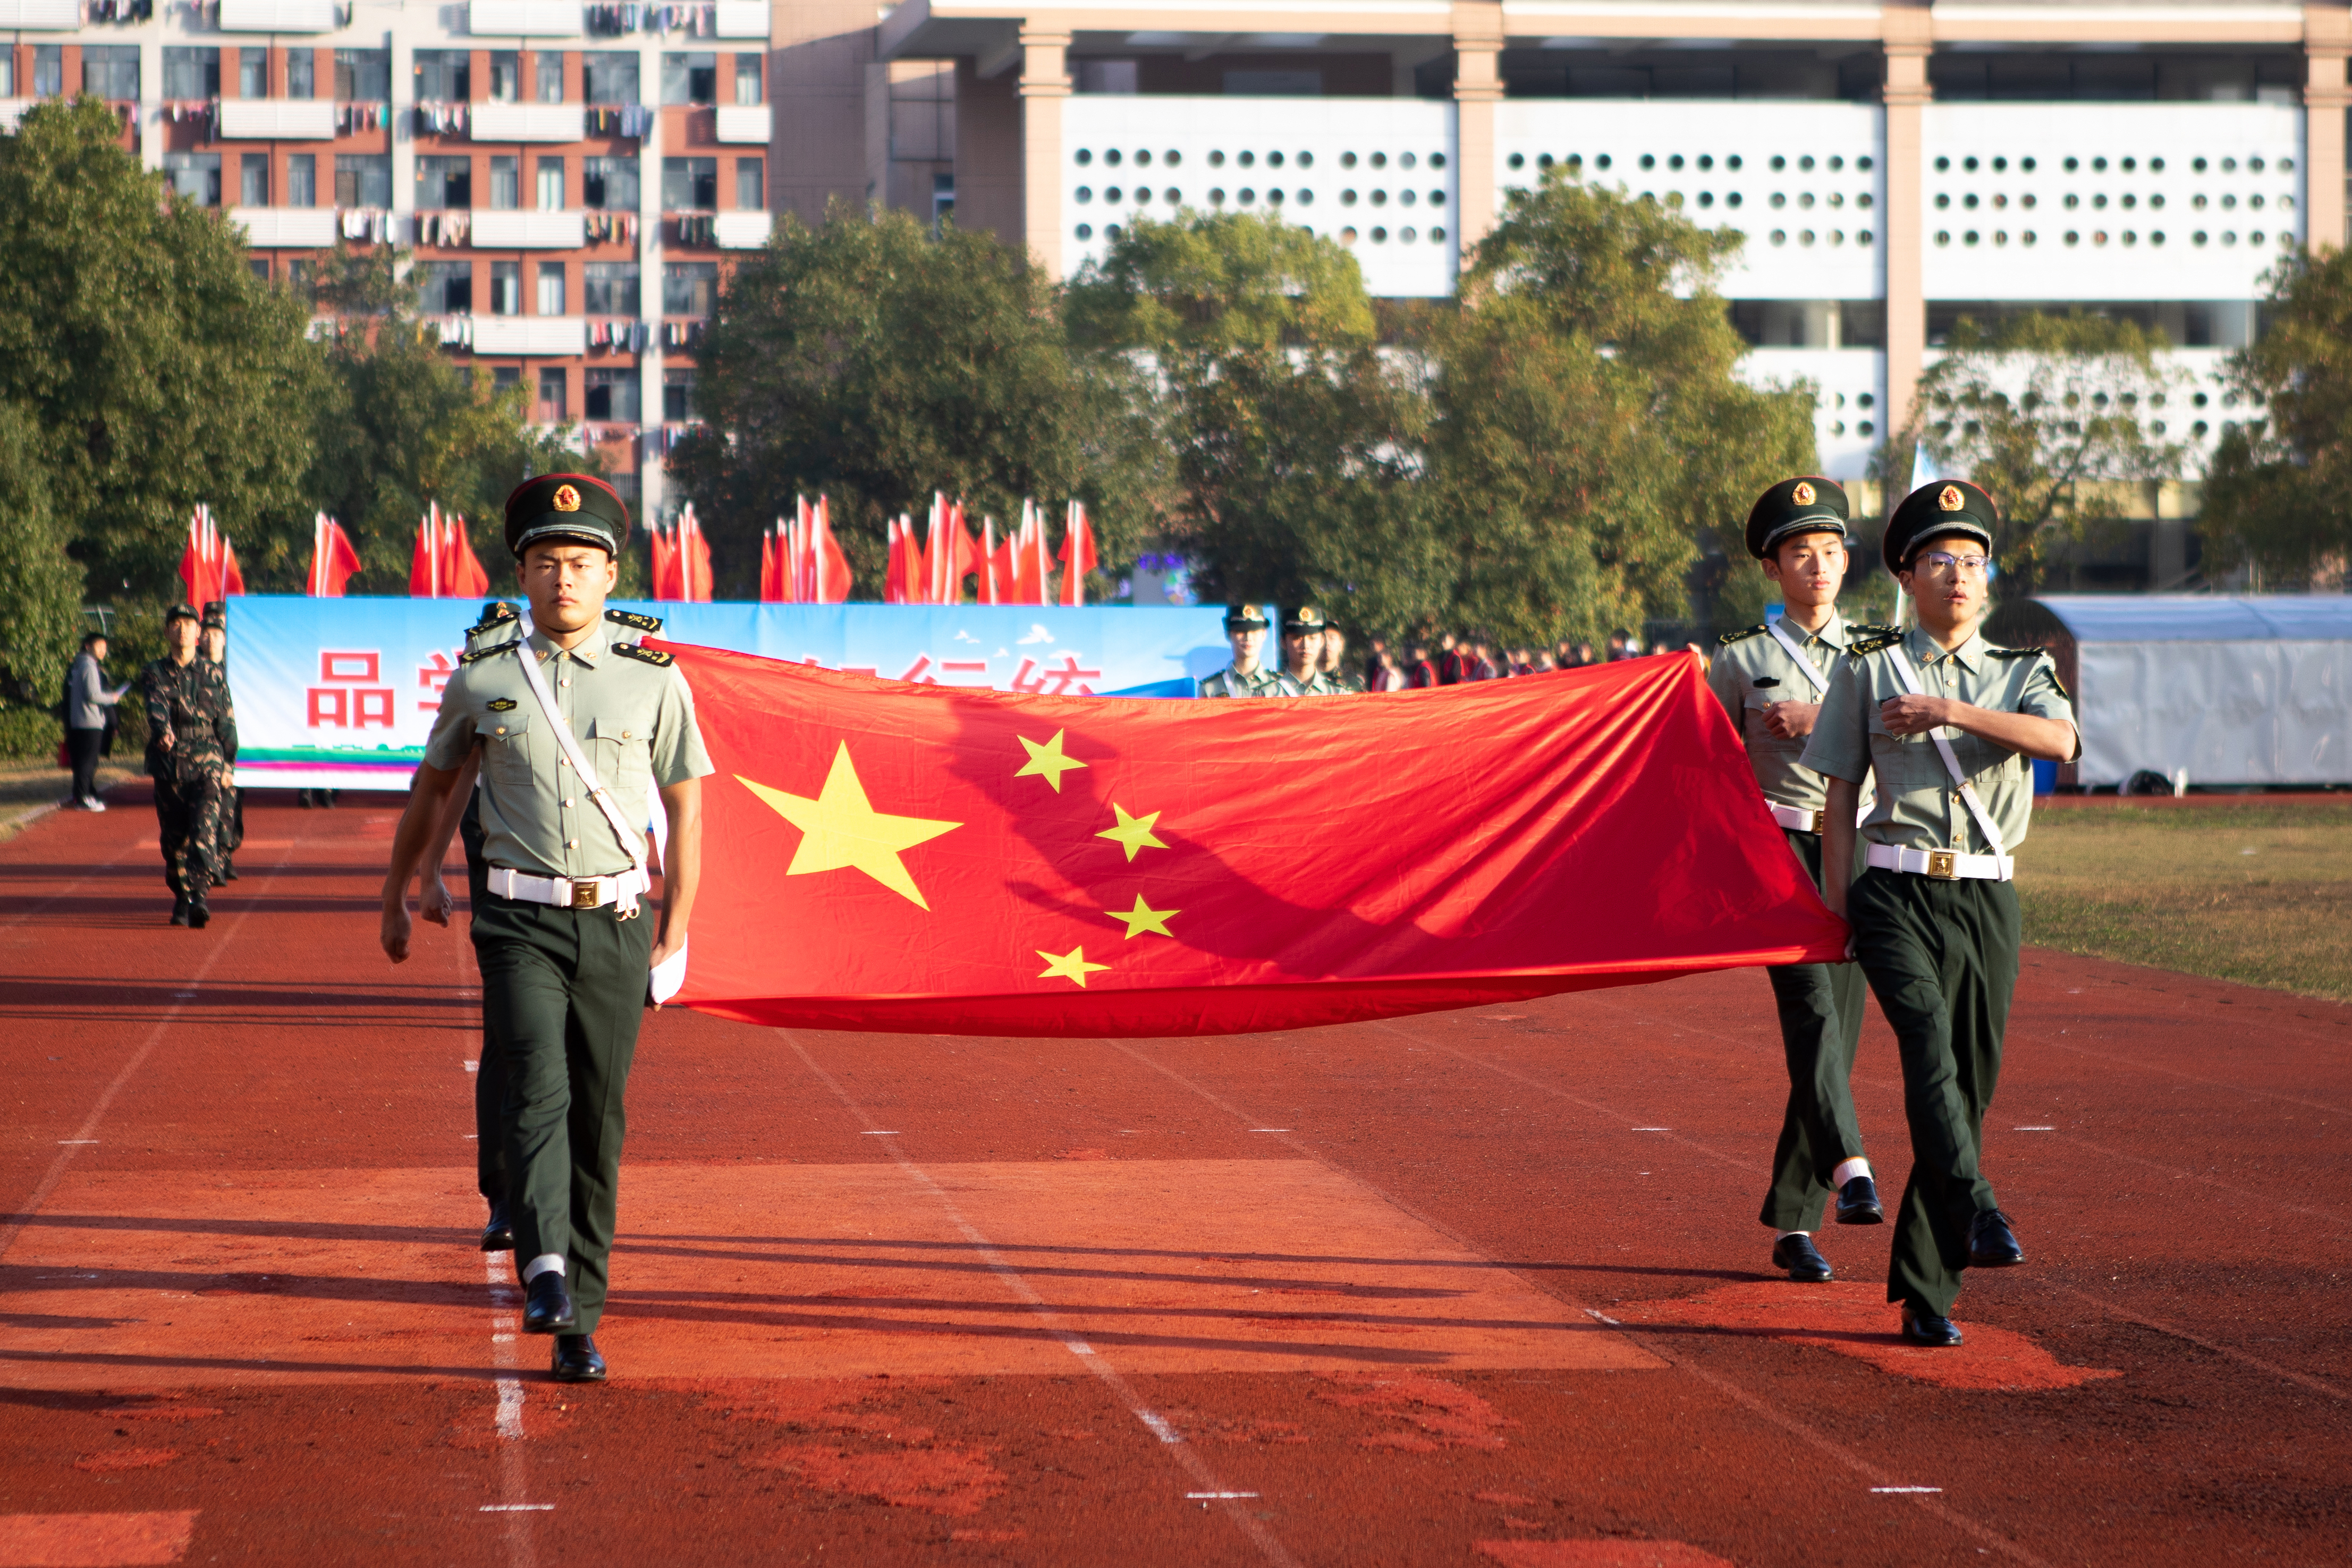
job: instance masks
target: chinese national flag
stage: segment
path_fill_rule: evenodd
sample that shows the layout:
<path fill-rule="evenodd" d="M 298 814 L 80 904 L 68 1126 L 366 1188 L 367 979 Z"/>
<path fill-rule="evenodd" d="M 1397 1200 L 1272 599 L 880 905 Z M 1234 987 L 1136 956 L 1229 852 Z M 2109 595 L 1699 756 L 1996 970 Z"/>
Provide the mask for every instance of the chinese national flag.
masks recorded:
<path fill-rule="evenodd" d="M 1837 960 L 1847 940 L 1780 833 L 1696 657 L 1650 658 L 1517 680 L 1332 701 L 1167 702 L 1044 696 L 879 681 L 699 647 L 668 644 L 688 677 L 716 772 L 703 786 L 706 855 L 681 1003 L 762 1024 L 961 1034 L 1149 1037 L 1276 1030 L 1504 1001 L 1739 966 Z"/>

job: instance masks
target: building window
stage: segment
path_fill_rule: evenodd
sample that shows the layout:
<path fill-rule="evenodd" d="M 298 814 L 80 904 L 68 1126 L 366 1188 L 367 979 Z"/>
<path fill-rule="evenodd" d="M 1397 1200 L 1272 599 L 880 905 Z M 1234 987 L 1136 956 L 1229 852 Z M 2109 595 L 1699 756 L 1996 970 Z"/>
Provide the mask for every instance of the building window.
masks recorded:
<path fill-rule="evenodd" d="M 389 99 L 390 57 L 389 49 L 338 48 L 334 52 L 335 99 L 344 102 L 382 101 Z"/>
<path fill-rule="evenodd" d="M 1088 59 L 1072 62 L 1076 91 L 1086 94 L 1135 95 L 1139 90 L 1139 62 L 1134 59 Z"/>
<path fill-rule="evenodd" d="M 503 365 L 494 367 L 492 371 L 492 386 L 494 395 L 519 391 L 521 384 L 521 370 L 520 366 Z"/>
<path fill-rule="evenodd" d="M 717 287 L 718 264 L 707 262 L 665 264 L 663 270 L 663 310 L 665 315 L 707 318 L 712 314 Z"/>
<path fill-rule="evenodd" d="M 247 153 L 241 156 L 239 205 L 249 207 L 268 207 L 270 204 L 269 155 L 266 153 Z"/>
<path fill-rule="evenodd" d="M 315 98 L 315 50 L 304 47 L 289 49 L 286 56 L 286 80 L 287 97 L 294 99 L 308 100 Z"/>
<path fill-rule="evenodd" d="M 763 58 L 758 54 L 740 53 L 734 56 L 734 102 L 740 106 L 753 106 L 763 102 Z"/>
<path fill-rule="evenodd" d="M 751 211 L 764 209 L 764 160 L 761 158 L 741 158 L 737 161 L 735 172 L 736 176 L 735 206 L 740 210 Z"/>
<path fill-rule="evenodd" d="M 520 208 L 520 157 L 516 155 L 493 155 L 489 161 L 489 190 L 491 209 L 500 211 L 511 211 Z"/>
<path fill-rule="evenodd" d="M 384 155 L 336 154 L 334 202 L 337 208 L 388 208 L 392 205 L 391 184 L 391 159 Z"/>
<path fill-rule="evenodd" d="M 167 180 L 176 193 L 184 199 L 203 206 L 218 207 L 222 199 L 222 159 L 219 153 L 168 152 L 164 155 L 163 166 Z"/>
<path fill-rule="evenodd" d="M 707 212 L 716 210 L 717 164 L 716 158 L 666 158 L 663 162 L 662 204 L 665 212 Z"/>
<path fill-rule="evenodd" d="M 35 46 L 33 84 L 35 96 L 45 98 L 61 96 L 63 92 L 62 46 Z"/>
<path fill-rule="evenodd" d="M 635 262 L 590 262 L 583 265 L 583 308 L 590 315 L 636 317 L 641 312 L 640 267 Z"/>
<path fill-rule="evenodd" d="M 541 156 L 537 162 L 537 204 L 540 211 L 554 212 L 564 210 L 565 187 L 564 159 L 560 156 Z"/>
<path fill-rule="evenodd" d="M 295 257 L 285 260 L 285 276 L 289 287 L 305 298 L 311 298 L 314 283 L 313 264 L 310 258 Z"/>
<path fill-rule="evenodd" d="M 636 211 L 640 204 L 639 160 L 634 156 L 617 157 L 590 157 L 583 160 L 583 204 L 593 210 Z"/>
<path fill-rule="evenodd" d="M 237 52 L 238 79 L 238 96 L 246 99 L 259 99 L 268 98 L 268 50 L 260 47 L 240 47 Z"/>
<path fill-rule="evenodd" d="M 662 55 L 662 102 L 667 105 L 710 105 L 716 102 L 716 52 L 671 52 Z"/>
<path fill-rule="evenodd" d="M 553 423 L 564 422 L 568 417 L 568 375 L 564 368 L 548 367 L 540 371 L 538 380 L 538 398 L 535 417 L 542 423 Z"/>
<path fill-rule="evenodd" d="M 135 100 L 141 96 L 139 50 L 136 46 L 86 46 L 81 49 L 83 93 L 112 100 Z M 214 89 L 217 89 L 216 50 L 211 50 L 215 61 L 213 76 Z M 167 50 L 165 54 L 196 52 L 193 50 Z"/>
<path fill-rule="evenodd" d="M 541 52 L 535 56 L 535 71 L 538 101 L 548 105 L 564 102 L 564 80 L 563 57 L 561 52 Z"/>
<path fill-rule="evenodd" d="M 0 98 L 13 98 L 17 96 L 16 58 L 14 46 L 0 47 Z"/>
<path fill-rule="evenodd" d="M 415 207 L 418 212 L 469 208 L 471 204 L 470 186 L 471 159 L 466 156 L 419 156 L 415 161 Z"/>
<path fill-rule="evenodd" d="M 587 420 L 635 423 L 640 419 L 640 373 L 633 369 L 611 369 L 589 368 L 585 372 L 583 393 L 583 414 Z"/>
<path fill-rule="evenodd" d="M 496 315 L 513 316 L 520 315 L 520 264 L 513 261 L 497 261 L 490 264 L 490 312 Z"/>
<path fill-rule="evenodd" d="M 248 271 L 257 281 L 265 284 L 268 283 L 270 277 L 270 263 L 267 257 L 250 257 L 247 262 Z"/>
<path fill-rule="evenodd" d="M 692 422 L 697 416 L 695 393 L 696 373 L 692 369 L 673 369 L 664 371 L 663 399 L 663 417 L 665 422 L 674 423 Z"/>
<path fill-rule="evenodd" d="M 1265 97 L 1321 97 L 1323 92 L 1323 72 L 1314 69 L 1246 69 L 1223 71 L 1223 89 L 1226 95 Z"/>
<path fill-rule="evenodd" d="M 316 155 L 310 153 L 289 154 L 287 162 L 286 202 L 289 206 L 301 208 L 313 208 L 317 206 Z"/>
<path fill-rule="evenodd" d="M 473 309 L 472 269 L 471 262 L 427 261 L 415 264 L 414 274 L 421 307 L 426 313 L 449 314 L 469 314 Z"/>
<path fill-rule="evenodd" d="M 518 51 L 492 51 L 488 57 L 489 82 L 489 99 L 501 102 L 514 102 L 520 99 L 520 55 Z"/>
<path fill-rule="evenodd" d="M 166 47 L 163 50 L 163 97 L 173 101 L 216 98 L 220 92 L 220 51 L 217 47 Z M 85 89 L 110 98 L 131 96 L 98 89 L 89 85 L 91 55 L 114 51 L 85 48 Z M 136 79 L 134 58 L 133 84 Z"/>
<path fill-rule="evenodd" d="M 419 103 L 459 103 L 470 99 L 470 57 L 467 51 L 418 49 L 414 53 L 415 97 Z"/>
<path fill-rule="evenodd" d="M 558 261 L 543 261 L 539 264 L 537 278 L 537 313 L 543 317 L 559 317 L 565 314 L 566 277 L 564 263 Z"/>
<path fill-rule="evenodd" d="M 586 100 L 593 104 L 632 105 L 641 102 L 639 59 L 635 52 L 592 51 L 583 54 Z"/>

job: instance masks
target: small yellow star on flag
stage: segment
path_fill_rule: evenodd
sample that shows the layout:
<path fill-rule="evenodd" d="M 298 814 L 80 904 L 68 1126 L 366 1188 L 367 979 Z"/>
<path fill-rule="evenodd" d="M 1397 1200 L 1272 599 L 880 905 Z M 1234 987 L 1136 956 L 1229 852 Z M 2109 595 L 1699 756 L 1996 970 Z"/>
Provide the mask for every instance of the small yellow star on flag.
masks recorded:
<path fill-rule="evenodd" d="M 1176 909 L 1152 910 L 1139 894 L 1132 911 L 1105 910 L 1106 915 L 1127 924 L 1126 938 L 1130 939 L 1145 932 L 1173 937 L 1166 924 L 1167 919 L 1181 912 Z"/>
<path fill-rule="evenodd" d="M 961 823 L 875 812 L 858 778 L 845 741 L 841 742 L 819 797 L 811 800 L 738 776 L 738 780 L 804 834 L 785 873 L 787 877 L 854 867 L 927 911 L 929 906 L 898 853 L 958 828 Z"/>
<path fill-rule="evenodd" d="M 1087 974 L 1108 969 L 1111 966 L 1088 962 L 1085 958 L 1083 946 L 1079 946 L 1064 955 L 1057 955 L 1043 950 L 1036 950 L 1039 957 L 1047 960 L 1047 967 L 1038 977 L 1043 978 L 1058 977 L 1070 979 L 1083 988 L 1087 986 Z"/>
<path fill-rule="evenodd" d="M 1132 862 L 1140 847 L 1169 847 L 1151 831 L 1161 813 L 1156 811 L 1141 817 L 1131 816 L 1124 808 L 1113 803 L 1118 823 L 1113 829 L 1101 831 L 1096 836 L 1110 839 L 1123 845 L 1128 862 Z"/>
<path fill-rule="evenodd" d="M 1061 776 L 1064 771 L 1087 768 L 1088 764 L 1066 756 L 1062 748 L 1066 730 L 1057 730 L 1048 741 L 1042 744 L 1016 735 L 1028 755 L 1028 761 L 1016 772 L 1015 777 L 1039 776 L 1045 778 L 1057 795 L 1061 789 Z"/>

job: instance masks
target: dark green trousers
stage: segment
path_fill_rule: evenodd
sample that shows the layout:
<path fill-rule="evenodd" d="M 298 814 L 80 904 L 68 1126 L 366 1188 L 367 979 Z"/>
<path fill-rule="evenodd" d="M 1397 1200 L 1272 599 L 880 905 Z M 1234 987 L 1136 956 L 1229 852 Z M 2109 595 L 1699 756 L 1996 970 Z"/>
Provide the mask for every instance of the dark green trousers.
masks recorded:
<path fill-rule="evenodd" d="M 1849 1088 L 1863 1021 L 1864 978 L 1857 963 L 1780 966 L 1767 969 L 1780 1019 L 1790 1081 L 1790 1093 L 1772 1166 L 1772 1179 L 1759 1218 L 1777 1230 L 1815 1230 L 1833 1187 L 1831 1176 L 1841 1162 L 1864 1154 Z M 1823 843 L 1820 835 L 1783 829 L 1791 849 L 1820 888 Z"/>
<path fill-rule="evenodd" d="M 504 1205 L 509 1199 L 502 1104 L 506 1081 L 503 1057 L 489 1029 L 486 1010 L 483 1021 L 474 1093 L 478 1149 L 478 1189 L 491 1206 Z M 479 791 L 471 794 L 458 827 L 467 862 L 470 921 L 478 921 L 488 901 L 487 880 L 488 865 L 481 853 L 485 837 L 478 815 Z"/>
<path fill-rule="evenodd" d="M 488 896 L 471 928 L 483 980 L 484 1019 L 506 1072 L 501 1120 L 518 1265 L 549 1253 L 563 1255 L 579 1333 L 592 1333 L 602 1316 L 616 1217 L 618 1173 L 625 1128 L 624 1096 L 646 998 L 655 915 L 650 908 L 622 921 L 611 907 L 578 912 Z"/>
<path fill-rule="evenodd" d="M 1981 1172 L 1982 1123 L 1997 1087 L 2005 1024 L 2018 972 L 2021 915 L 2014 884 L 1977 880 L 1945 881 L 1872 868 L 1850 890 L 1849 904 L 1862 967 L 1897 1040 L 1904 1078 L 1906 1112 L 1913 1149 L 1913 1166 L 1898 1213 L 1890 1265 L 1888 1300 L 1948 1317 L 1967 1265 L 1969 1228 L 1977 1212 L 1998 1207 L 1992 1186 Z"/>
<path fill-rule="evenodd" d="M 171 772 L 154 777 L 154 802 L 166 883 L 175 895 L 201 899 L 219 880 L 223 799 L 221 788 L 208 768 L 182 776 Z"/>

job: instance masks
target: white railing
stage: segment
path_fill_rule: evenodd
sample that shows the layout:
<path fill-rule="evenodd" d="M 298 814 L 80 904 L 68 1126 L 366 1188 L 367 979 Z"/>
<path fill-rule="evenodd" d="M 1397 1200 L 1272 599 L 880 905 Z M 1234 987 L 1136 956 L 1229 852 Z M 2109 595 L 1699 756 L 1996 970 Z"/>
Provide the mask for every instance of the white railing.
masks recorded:
<path fill-rule="evenodd" d="M 584 30 L 584 6 L 577 0 L 469 0 L 467 31 L 477 37 L 568 37 L 581 36 Z"/>
<path fill-rule="evenodd" d="M 2229 103 L 1968 104 L 1929 105 L 1923 122 L 1924 290 L 1928 298 L 1963 300 L 2245 299 L 2262 296 L 2261 276 L 2303 239 L 2302 110 L 2289 105 Z"/>
<path fill-rule="evenodd" d="M 0 31 L 31 30 L 39 31 L 71 31 L 79 29 L 82 24 L 79 0 L 0 0 Z"/>
<path fill-rule="evenodd" d="M 769 37 L 771 25 L 770 6 L 765 0 L 717 0 L 715 20 L 717 36 L 725 38 L 765 38 Z"/>
<path fill-rule="evenodd" d="M 336 104 L 331 99 L 223 99 L 219 105 L 219 136 L 225 140 L 268 140 L 330 141 L 335 134 Z"/>
<path fill-rule="evenodd" d="M 1753 349 L 1739 361 L 1735 373 L 1753 387 L 1790 386 L 1802 380 L 1813 382 L 1817 390 L 1814 420 L 1820 472 L 1840 481 L 1864 477 L 1874 446 L 1885 438 L 1885 355 L 1876 349 L 1817 349 L 1773 347 Z"/>
<path fill-rule="evenodd" d="M 1452 103 L 1436 100 L 1084 95 L 1030 102 L 1063 105 L 1061 185 L 1066 268 L 1101 257 L 1117 231 L 1138 216 L 1170 219 L 1181 211 L 1270 214 L 1339 240 L 1359 259 L 1369 292 L 1381 297 L 1439 297 L 1452 293 L 1456 271 L 1454 117 Z"/>
<path fill-rule="evenodd" d="M 501 211 L 478 209 L 473 213 L 471 239 L 477 248 L 574 249 L 585 245 L 584 220 L 582 212 L 520 210 Z"/>
<path fill-rule="evenodd" d="M 584 135 L 584 110 L 582 105 L 490 101 L 471 105 L 471 139 L 478 142 L 565 142 L 581 141 Z"/>
<path fill-rule="evenodd" d="M 756 249 L 767 245 L 772 232 L 772 214 L 763 211 L 724 211 L 715 215 L 715 236 L 718 246 L 724 249 Z"/>
<path fill-rule="evenodd" d="M 268 33 L 317 34 L 336 31 L 341 25 L 338 0 L 219 0 L 218 30 L 230 33 Z"/>
<path fill-rule="evenodd" d="M 717 110 L 717 140 L 722 143 L 765 143 L 771 140 L 772 114 L 770 105 L 720 105 Z"/>
<path fill-rule="evenodd" d="M 238 207 L 230 210 L 229 220 L 247 228 L 249 245 L 257 248 L 331 248 L 336 241 L 336 213 L 329 208 Z"/>
<path fill-rule="evenodd" d="M 472 317 L 472 348 L 477 354 L 509 354 L 522 356 L 572 356 L 585 352 L 585 320 L 577 317 L 530 317 L 492 315 Z"/>

